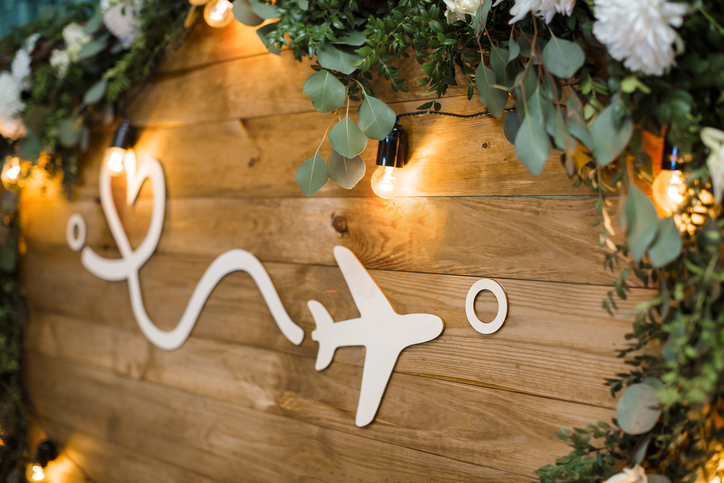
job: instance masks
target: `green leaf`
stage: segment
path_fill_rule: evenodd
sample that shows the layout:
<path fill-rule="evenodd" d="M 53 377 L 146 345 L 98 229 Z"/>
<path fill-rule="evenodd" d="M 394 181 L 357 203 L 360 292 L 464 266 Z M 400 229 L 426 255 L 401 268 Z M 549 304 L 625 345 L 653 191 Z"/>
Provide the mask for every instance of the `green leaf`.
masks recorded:
<path fill-rule="evenodd" d="M 545 163 L 550 154 L 551 148 L 550 140 L 548 135 L 540 124 L 533 116 L 527 115 L 519 128 L 515 141 L 515 151 L 517 156 L 524 165 L 532 174 L 537 175 L 541 173 Z"/>
<path fill-rule="evenodd" d="M 327 70 L 321 70 L 307 78 L 303 87 L 303 93 L 309 97 L 315 109 L 321 113 L 326 113 L 341 107 L 344 103 L 346 96 L 346 88 L 332 73 Z"/>
<path fill-rule="evenodd" d="M 508 112 L 504 120 L 503 125 L 504 134 L 506 138 L 511 144 L 515 144 L 515 140 L 520 127 L 520 122 L 518 118 L 517 112 L 511 112 Z"/>
<path fill-rule="evenodd" d="M 67 148 L 72 148 L 77 144 L 80 138 L 80 130 L 76 129 L 77 125 L 76 118 L 67 118 L 58 123 L 58 129 L 59 141 L 61 145 Z"/>
<path fill-rule="evenodd" d="M 649 432 L 637 443 L 635 448 L 631 455 L 631 464 L 635 466 L 641 464 L 645 457 L 652 435 L 653 434 Z"/>
<path fill-rule="evenodd" d="M 17 253 L 18 245 L 17 240 L 14 236 L 7 234 L 4 239 L 4 242 L 0 246 L 0 270 L 6 273 L 13 273 L 15 270 L 17 259 Z"/>
<path fill-rule="evenodd" d="M 362 46 L 366 41 L 367 37 L 363 31 L 357 30 L 352 30 L 345 33 L 339 36 L 337 40 L 331 43 L 338 44 L 354 46 Z"/>
<path fill-rule="evenodd" d="M 264 25 L 256 30 L 257 34 L 264 44 L 269 52 L 275 55 L 280 55 L 281 51 L 281 46 L 278 44 L 270 41 L 268 38 L 269 35 L 276 30 L 278 21 L 277 22 Z"/>
<path fill-rule="evenodd" d="M 481 102 L 485 104 L 491 115 L 498 118 L 502 116 L 506 104 L 508 99 L 508 93 L 500 89 L 491 86 L 497 83 L 496 74 L 481 62 L 476 72 L 476 82 L 478 90 L 478 95 Z"/>
<path fill-rule="evenodd" d="M 87 21 L 83 28 L 83 32 L 87 35 L 91 35 L 99 29 L 103 23 L 103 15 L 98 11 L 92 18 Z"/>
<path fill-rule="evenodd" d="M 351 189 L 356 185 L 365 174 L 366 168 L 364 161 L 358 156 L 351 158 L 347 158 L 334 151 L 333 151 L 327 161 L 327 167 L 330 178 L 345 189 Z"/>
<path fill-rule="evenodd" d="M 593 150 L 597 163 L 601 166 L 605 166 L 612 162 L 624 150 L 632 136 L 633 132 L 633 123 L 628 117 L 624 118 L 620 127 L 617 127 L 614 117 L 614 104 L 611 104 L 600 113 L 595 120 L 590 130 L 593 146 Z"/>
<path fill-rule="evenodd" d="M 628 434 L 642 434 L 651 430 L 655 425 L 662 412 L 658 407 L 659 403 L 659 399 L 657 395 L 657 390 L 653 385 L 644 383 L 639 383 L 628 386 L 623 392 L 618 402 L 616 410 L 616 415 L 619 426 Z"/>
<path fill-rule="evenodd" d="M 546 130 L 553 138 L 555 147 L 561 151 L 575 151 L 577 144 L 568 132 L 563 117 L 562 112 L 560 108 L 553 108 L 552 105 L 550 109 L 547 113 L 546 122 Z"/>
<path fill-rule="evenodd" d="M 108 85 L 108 81 L 106 79 L 102 79 L 95 83 L 84 95 L 83 100 L 85 104 L 94 104 L 102 99 L 106 91 Z"/>
<path fill-rule="evenodd" d="M 84 60 L 93 57 L 98 54 L 105 49 L 106 45 L 105 40 L 99 40 L 93 40 L 89 42 L 82 46 L 77 56 L 78 60 Z"/>
<path fill-rule="evenodd" d="M 329 134 L 329 140 L 334 150 L 343 156 L 349 158 L 353 158 L 363 152 L 367 144 L 367 138 L 355 123 L 349 117 L 345 117 L 332 128 Z"/>
<path fill-rule="evenodd" d="M 36 136 L 29 133 L 26 137 L 21 140 L 19 146 L 18 151 L 18 155 L 20 158 L 33 161 L 38 159 L 41 151 L 40 141 Z"/>
<path fill-rule="evenodd" d="M 666 265 L 677 258 L 681 252 L 683 244 L 679 230 L 672 216 L 658 221 L 658 234 L 648 253 L 651 262 L 655 267 L 660 268 Z"/>
<path fill-rule="evenodd" d="M 567 120 L 567 129 L 570 134 L 576 138 L 591 151 L 593 150 L 593 140 L 589 129 L 583 117 L 582 109 L 580 103 L 575 95 L 571 95 L 566 104 Z"/>
<path fill-rule="evenodd" d="M 628 188 L 628 193 L 626 200 L 625 213 L 628 225 L 627 236 L 627 242 L 633 256 L 636 261 L 640 261 L 656 234 L 658 224 L 658 220 L 655 208 L 647 196 L 631 183 Z"/>
<path fill-rule="evenodd" d="M 314 194 L 326 184 L 328 177 L 327 167 L 324 161 L 318 153 L 300 165 L 295 174 L 295 180 L 305 195 L 310 196 Z"/>
<path fill-rule="evenodd" d="M 497 48 L 494 44 L 491 47 L 490 59 L 490 63 L 493 70 L 499 83 L 506 83 L 505 68 L 508 62 L 509 54 L 507 50 Z"/>
<path fill-rule="evenodd" d="M 256 26 L 261 25 L 264 21 L 264 19 L 254 13 L 248 0 L 234 0 L 232 11 L 235 19 L 248 26 Z"/>
<path fill-rule="evenodd" d="M 541 126 L 545 125 L 546 119 L 549 115 L 549 111 L 553 109 L 552 103 L 541 96 L 539 87 L 536 89 L 532 96 L 528 99 L 527 104 L 528 109 L 527 116 L 530 116 L 536 119 Z"/>
<path fill-rule="evenodd" d="M 492 0 L 486 0 L 481 4 L 476 13 L 474 22 L 475 28 L 476 36 L 479 36 L 487 22 L 487 18 L 493 2 Z"/>
<path fill-rule="evenodd" d="M 317 51 L 318 62 L 324 68 L 337 71 L 348 75 L 353 73 L 357 68 L 353 65 L 363 57 L 346 48 L 339 47 L 330 43 L 326 43 Z"/>
<path fill-rule="evenodd" d="M 358 122 L 360 128 L 367 137 L 378 140 L 383 140 L 391 133 L 396 121 L 396 114 L 385 102 L 373 97 L 365 96 L 365 100 L 361 106 L 359 111 Z"/>
<path fill-rule="evenodd" d="M 550 41 L 543 50 L 543 62 L 547 69 L 553 74 L 558 77 L 566 79 L 572 77 L 575 73 L 583 64 L 585 60 L 585 55 L 582 49 L 578 44 L 552 36 Z"/>
<path fill-rule="evenodd" d="M 508 62 L 510 62 L 517 58 L 520 54 L 521 50 L 519 45 L 514 39 L 514 29 L 511 29 L 511 32 L 508 44 L 509 53 Z"/>
<path fill-rule="evenodd" d="M 264 3 L 263 1 L 257 0 L 251 0 L 250 4 L 252 12 L 258 16 L 264 19 L 275 19 L 280 17 L 278 9 L 276 6 Z"/>

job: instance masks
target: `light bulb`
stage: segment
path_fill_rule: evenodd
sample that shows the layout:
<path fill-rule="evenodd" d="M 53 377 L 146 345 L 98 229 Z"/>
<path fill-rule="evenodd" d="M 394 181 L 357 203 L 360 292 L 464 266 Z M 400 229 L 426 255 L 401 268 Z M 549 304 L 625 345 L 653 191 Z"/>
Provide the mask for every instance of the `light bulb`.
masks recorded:
<path fill-rule="evenodd" d="M 389 199 L 394 197 L 402 190 L 404 183 L 404 177 L 400 168 L 396 168 L 389 166 L 378 166 L 371 178 L 371 185 L 374 192 L 382 198 Z"/>
<path fill-rule="evenodd" d="M 32 468 L 33 473 L 32 478 L 35 481 L 40 481 L 44 480 L 45 477 L 44 472 L 42 467 L 38 465 L 34 465 Z"/>
<path fill-rule="evenodd" d="M 659 207 L 668 215 L 676 212 L 683 201 L 686 190 L 685 178 L 682 172 L 677 170 L 662 170 L 655 179 L 652 186 L 652 191 L 653 197 Z"/>
<path fill-rule="evenodd" d="M 19 157 L 6 158 L 6 159 L 2 169 L 2 173 L 0 176 L 3 186 L 7 189 L 12 191 L 17 190 L 23 186 L 25 179 L 29 173 L 27 166 L 25 168 Z"/>
<path fill-rule="evenodd" d="M 105 150 L 104 157 L 104 163 L 107 168 L 112 176 L 117 176 L 121 174 L 124 169 L 124 165 L 123 161 L 127 150 L 119 147 L 110 147 Z"/>
<path fill-rule="evenodd" d="M 216 28 L 221 28 L 230 24 L 234 18 L 232 10 L 233 6 L 232 3 L 227 0 L 211 0 L 204 8 L 204 18 L 209 26 Z"/>

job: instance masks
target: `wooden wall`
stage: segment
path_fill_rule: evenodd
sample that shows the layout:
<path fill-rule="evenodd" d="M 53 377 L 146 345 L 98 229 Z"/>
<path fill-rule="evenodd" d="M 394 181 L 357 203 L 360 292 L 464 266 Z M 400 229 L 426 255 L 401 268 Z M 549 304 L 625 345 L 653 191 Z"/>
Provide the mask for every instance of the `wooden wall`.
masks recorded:
<path fill-rule="evenodd" d="M 331 183 L 312 198 L 305 198 L 294 182 L 295 168 L 313 154 L 331 117 L 316 113 L 300 88 L 311 70 L 287 53 L 268 55 L 252 29 L 235 24 L 217 32 L 201 24 L 131 109 L 132 121 L 140 130 L 139 157 L 156 156 L 165 166 L 168 197 L 164 231 L 157 253 L 140 272 L 149 315 L 164 329 L 175 325 L 204 269 L 224 250 L 243 247 L 258 256 L 266 266 L 290 315 L 307 331 L 304 344 L 295 347 L 280 334 L 250 277 L 233 273 L 216 288 L 186 345 L 173 353 L 157 349 L 143 337 L 132 315 L 126 282 L 103 282 L 87 272 L 65 242 L 65 225 L 71 213 L 82 212 L 89 226 L 88 244 L 107 257 L 117 253 L 99 205 L 97 173 L 109 132 L 97 132 L 72 201 L 65 200 L 56 187 L 27 189 L 21 204 L 27 252 L 22 267 L 30 318 L 26 339 L 25 378 L 32 398 L 53 437 L 99 482 L 204 481 L 531 481 L 534 470 L 569 451 L 553 433 L 559 429 L 611 418 L 615 402 L 602 381 L 623 367 L 613 350 L 622 346 L 631 320 L 610 317 L 599 308 L 615 276 L 603 271 L 592 200 L 585 189 L 574 189 L 555 156 L 538 178 L 527 174 L 503 135 L 498 119 L 406 118 L 403 123 L 410 136 L 412 157 L 403 196 L 391 202 L 374 196 L 369 187 L 376 142 L 364 154 L 369 173 L 351 192 Z M 437 340 L 403 351 L 374 424 L 360 429 L 354 423 L 364 349 L 340 349 L 328 370 L 314 371 L 317 344 L 308 336 L 314 325 L 305 303 L 314 297 L 328 307 L 336 321 L 358 315 L 331 251 L 339 243 L 357 254 L 399 312 L 427 312 L 444 318 L 445 331 Z M 506 288 L 511 306 L 506 324 L 498 333 L 486 337 L 474 331 L 465 317 L 464 302 L 469 287 L 480 277 L 496 278 Z M 133 244 L 143 239 L 150 215 L 149 186 L 134 208 L 118 207 Z M 395 95 L 380 82 L 380 95 L 398 112 L 413 110 L 424 96 L 414 88 L 416 64 L 405 64 L 412 92 Z M 468 102 L 463 88 L 453 88 L 442 109 L 466 114 L 482 108 L 477 101 Z M 52 482 L 84 480 L 65 456 L 48 470 Z M 477 303 L 481 318 L 491 320 L 497 306 L 492 296 Z M 627 307 L 650 294 L 638 288 Z M 113 188 L 121 200 L 124 188 L 118 179 Z M 32 439 L 44 437 L 37 426 Z"/>

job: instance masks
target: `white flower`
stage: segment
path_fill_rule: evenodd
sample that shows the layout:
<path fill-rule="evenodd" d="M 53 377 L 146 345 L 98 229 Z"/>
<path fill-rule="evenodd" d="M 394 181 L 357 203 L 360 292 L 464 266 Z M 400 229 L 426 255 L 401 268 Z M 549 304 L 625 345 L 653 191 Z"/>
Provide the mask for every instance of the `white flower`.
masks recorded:
<path fill-rule="evenodd" d="M 675 55 L 673 47 L 678 35 L 672 27 L 681 27 L 688 4 L 670 2 L 666 0 L 595 0 L 595 20 L 593 28 L 594 35 L 607 47 L 610 54 L 616 60 L 623 61 L 625 66 L 631 70 L 659 76 L 672 64 Z"/>
<path fill-rule="evenodd" d="M 128 49 L 137 35 L 139 30 L 138 26 L 135 20 L 135 16 L 140 5 L 139 0 L 101 0 L 100 5 L 106 27 L 120 40 L 124 48 Z"/>
<path fill-rule="evenodd" d="M 91 40 L 91 37 L 84 32 L 82 27 L 76 23 L 71 23 L 63 29 L 62 34 L 66 45 L 66 49 L 71 61 L 76 61 L 81 48 Z"/>
<path fill-rule="evenodd" d="M 11 73 L 21 84 L 24 89 L 28 87 L 26 80 L 31 72 L 31 59 L 30 55 L 34 49 L 40 34 L 34 34 L 27 38 L 23 46 L 16 53 L 11 65 Z"/>
<path fill-rule="evenodd" d="M 702 141 L 710 150 L 710 154 L 706 162 L 712 179 L 712 185 L 716 201 L 721 202 L 724 191 L 724 132 L 720 130 L 708 127 L 701 129 L 701 137 Z"/>
<path fill-rule="evenodd" d="M 575 5 L 576 0 L 516 0 L 515 5 L 511 8 L 510 13 L 513 17 L 509 22 L 510 25 L 523 19 L 528 13 L 532 13 L 536 16 L 543 19 L 546 23 L 550 22 L 556 13 L 564 13 L 570 17 Z M 497 0 L 492 6 L 496 6 L 503 0 Z"/>
<path fill-rule="evenodd" d="M 52 53 L 49 61 L 52 66 L 57 70 L 58 76 L 62 78 L 65 74 L 70 63 L 70 56 L 66 50 L 55 49 Z"/>
<path fill-rule="evenodd" d="M 21 119 L 16 117 L 19 112 L 25 107 L 20 97 L 22 88 L 20 81 L 9 72 L 0 72 L 0 135 L 11 139 L 15 139 L 25 135 L 25 128 Z"/>
<path fill-rule="evenodd" d="M 466 14 L 471 15 L 475 15 L 483 0 L 444 0 L 447 7 L 445 14 L 448 23 L 453 23 L 458 20 L 464 20 Z"/>
<path fill-rule="evenodd" d="M 625 468 L 622 473 L 615 475 L 608 479 L 603 483 L 647 483 L 648 479 L 643 469 L 637 465 L 634 469 Z"/>

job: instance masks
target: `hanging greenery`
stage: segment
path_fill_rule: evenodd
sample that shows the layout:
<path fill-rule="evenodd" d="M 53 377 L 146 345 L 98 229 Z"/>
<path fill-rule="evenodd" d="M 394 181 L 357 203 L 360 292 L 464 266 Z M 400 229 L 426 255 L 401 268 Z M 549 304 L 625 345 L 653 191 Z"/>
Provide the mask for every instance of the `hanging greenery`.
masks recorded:
<path fill-rule="evenodd" d="M 719 467 L 724 437 L 724 328 L 721 201 L 724 187 L 724 10 L 718 0 L 397 0 L 235 0 L 232 13 L 240 22 L 257 27 L 259 37 L 273 54 L 288 49 L 296 59 L 312 58 L 314 71 L 301 87 L 317 111 L 335 115 L 321 142 L 328 139 L 334 150 L 326 161 L 317 154 L 300 165 L 295 181 L 309 197 L 331 180 L 351 190 L 365 173 L 365 162 L 359 157 L 370 140 L 385 140 L 398 117 L 376 94 L 371 80 L 382 76 L 396 92 L 407 89 L 396 59 L 412 57 L 421 65 L 417 89 L 427 89 L 431 99 L 418 107 L 422 112 L 441 110 L 440 100 L 457 82 L 465 82 L 469 100 L 477 95 L 492 116 L 504 118 L 503 129 L 521 163 L 536 176 L 557 150 L 568 175 L 597 194 L 594 207 L 600 216 L 600 246 L 606 252 L 606 268 L 622 271 L 603 307 L 613 313 L 618 299 L 625 299 L 634 280 L 658 288 L 657 297 L 636 307 L 630 347 L 620 353 L 632 369 L 607 380 L 613 396 L 621 392 L 614 424 L 599 423 L 558 433 L 574 451 L 536 472 L 542 482 L 692 482 L 724 475 Z M 16 158 L 61 175 L 68 186 L 74 182 L 79 153 L 87 149 L 90 123 L 112 121 L 128 91 L 150 75 L 159 55 L 181 30 L 189 5 L 186 0 L 128 0 L 99 7 L 91 2 L 47 12 L 39 23 L 21 28 L 0 42 L 0 155 L 6 156 L 6 169 Z M 0 260 L 6 272 L 14 270 L 14 224 L 8 224 Z M 617 222 L 626 233 L 626 244 L 615 244 L 611 200 L 617 197 Z M 219 25 L 227 20 L 231 5 L 215 0 Z M 672 164 L 654 181 L 663 153 Z M 13 202 L 2 204 L 6 215 L 14 212 Z M 645 193 L 653 182 L 654 205 Z M 349 116 L 357 109 L 357 123 Z"/>

